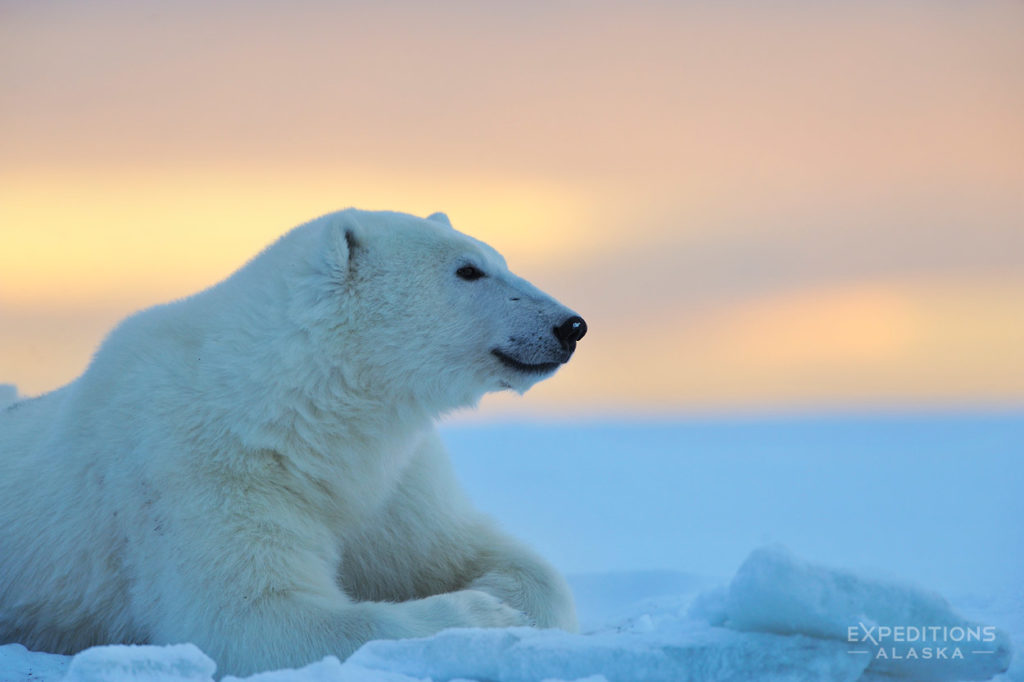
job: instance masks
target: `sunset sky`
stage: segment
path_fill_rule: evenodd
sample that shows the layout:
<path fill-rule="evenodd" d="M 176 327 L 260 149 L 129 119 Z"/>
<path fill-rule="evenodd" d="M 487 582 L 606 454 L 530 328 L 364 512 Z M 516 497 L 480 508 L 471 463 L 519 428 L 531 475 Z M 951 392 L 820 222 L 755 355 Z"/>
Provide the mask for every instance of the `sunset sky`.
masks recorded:
<path fill-rule="evenodd" d="M 456 227 L 502 250 L 512 268 L 583 314 L 592 329 L 572 363 L 523 399 L 488 399 L 489 413 L 575 414 L 921 409 L 1014 409 L 1024 406 L 1024 3 L 955 1 L 542 3 L 284 2 L 46 2 L 0 0 L 0 379 L 32 395 L 55 388 L 79 375 L 108 328 L 132 311 L 197 291 L 225 277 L 279 234 L 310 218 L 346 206 L 448 214 Z"/>

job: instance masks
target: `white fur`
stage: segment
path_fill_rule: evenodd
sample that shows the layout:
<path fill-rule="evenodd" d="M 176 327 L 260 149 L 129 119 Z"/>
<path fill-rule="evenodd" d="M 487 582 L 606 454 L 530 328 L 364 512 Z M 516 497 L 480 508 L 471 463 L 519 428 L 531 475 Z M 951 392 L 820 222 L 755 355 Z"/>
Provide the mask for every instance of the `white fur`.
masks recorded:
<path fill-rule="evenodd" d="M 67 654 L 98 643 L 195 643 L 217 660 L 220 673 L 247 674 L 263 669 L 303 665 L 329 654 L 345 657 L 369 639 L 425 636 L 447 627 L 523 625 L 576 629 L 574 609 L 565 581 L 536 554 L 501 532 L 469 504 L 454 478 L 433 422 L 445 411 L 475 403 L 485 392 L 507 388 L 522 392 L 545 374 L 512 370 L 490 353 L 495 347 L 526 363 L 547 362 L 561 353 L 551 330 L 573 313 L 509 272 L 502 258 L 487 246 L 453 230 L 443 213 L 422 219 L 402 214 L 348 210 L 322 217 L 287 234 L 227 280 L 190 298 L 142 311 L 121 323 L 107 338 L 82 377 L 58 390 L 0 411 L 0 640 Z M 454 273 L 468 263 L 487 273 L 485 278 L 468 282 Z"/>

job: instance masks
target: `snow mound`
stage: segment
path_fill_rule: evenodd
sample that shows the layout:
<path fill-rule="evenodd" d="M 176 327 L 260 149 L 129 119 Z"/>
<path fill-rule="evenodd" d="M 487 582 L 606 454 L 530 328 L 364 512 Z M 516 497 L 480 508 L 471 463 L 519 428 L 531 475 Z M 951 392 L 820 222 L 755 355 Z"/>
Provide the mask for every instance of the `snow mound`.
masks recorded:
<path fill-rule="evenodd" d="M 1012 655 L 1008 636 L 990 624 L 972 622 L 957 614 L 942 596 L 913 586 L 863 578 L 846 571 L 830 569 L 802 561 L 780 546 L 756 549 L 740 567 L 728 588 L 704 594 L 694 603 L 690 614 L 737 631 L 800 635 L 842 642 L 850 655 L 869 661 L 868 671 L 873 674 L 926 680 L 983 680 L 1008 670 Z"/>

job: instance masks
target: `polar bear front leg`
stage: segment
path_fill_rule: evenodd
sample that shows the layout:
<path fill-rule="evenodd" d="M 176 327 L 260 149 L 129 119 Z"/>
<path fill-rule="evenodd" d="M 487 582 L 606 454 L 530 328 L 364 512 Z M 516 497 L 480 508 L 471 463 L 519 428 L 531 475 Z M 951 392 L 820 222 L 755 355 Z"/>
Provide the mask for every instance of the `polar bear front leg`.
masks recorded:
<path fill-rule="evenodd" d="M 211 572 L 196 580 L 181 580 L 173 594 L 165 593 L 155 606 L 150 603 L 151 631 L 146 639 L 155 644 L 192 642 L 217 661 L 219 673 L 243 676 L 266 670 L 307 665 L 329 655 L 346 658 L 370 640 L 429 636 L 450 627 L 505 627 L 529 624 L 526 616 L 497 597 L 482 591 L 466 589 L 402 602 L 372 601 L 354 602 L 328 581 L 276 580 L 273 588 L 260 581 L 255 571 L 236 570 L 233 581 L 212 590 Z M 264 570 L 273 560 L 257 562 Z M 277 573 L 271 565 L 269 573 Z"/>
<path fill-rule="evenodd" d="M 274 605 L 276 613 L 254 611 L 237 614 L 232 623 L 208 640 L 171 638 L 167 641 L 195 641 L 218 661 L 220 671 L 238 675 L 246 675 L 265 670 L 306 665 L 329 655 L 337 656 L 343 660 L 370 640 L 429 636 L 449 627 L 506 627 L 526 624 L 524 616 L 492 595 L 479 591 L 463 590 L 458 592 L 400 603 L 374 602 L 352 603 L 328 609 L 318 608 L 302 599 L 284 598 Z"/>
<path fill-rule="evenodd" d="M 576 632 L 578 627 L 572 595 L 567 583 L 555 569 L 531 550 L 495 528 L 492 521 L 475 513 L 465 524 L 454 523 L 449 526 L 438 523 L 428 530 L 416 523 L 414 529 L 404 524 L 408 517 L 391 516 L 386 525 L 388 532 L 363 535 L 348 553 L 342 571 L 342 588 L 363 603 L 374 601 L 404 605 L 443 600 L 467 593 L 485 595 L 495 599 L 520 616 L 518 623 Z"/>
<path fill-rule="evenodd" d="M 381 609 L 403 612 L 396 633 L 385 634 L 380 638 L 391 638 L 430 635 L 449 627 L 506 627 L 530 624 L 527 616 L 504 601 L 499 597 L 485 591 L 473 589 L 465 589 L 400 603 L 380 602 L 374 603 Z M 419 633 L 398 632 L 408 629 L 408 623 L 415 623 Z M 389 614 L 383 614 L 382 622 L 387 622 Z"/>
<path fill-rule="evenodd" d="M 478 560 L 485 572 L 468 585 L 469 590 L 478 590 L 493 595 L 512 607 L 528 615 L 531 625 L 544 628 L 558 628 L 571 632 L 578 632 L 578 624 L 572 594 L 564 578 L 551 566 L 531 550 L 495 529 L 480 530 L 483 539 L 488 541 Z"/>
<path fill-rule="evenodd" d="M 527 616 L 529 624 L 575 631 L 578 627 L 572 595 L 565 581 L 553 567 L 523 544 L 499 530 L 489 518 L 474 508 L 459 486 L 441 441 L 432 433 L 407 468 L 389 503 L 361 532 L 350 537 L 339 575 L 340 588 L 359 601 L 386 601 L 399 602 L 464 590 L 486 592 Z"/>

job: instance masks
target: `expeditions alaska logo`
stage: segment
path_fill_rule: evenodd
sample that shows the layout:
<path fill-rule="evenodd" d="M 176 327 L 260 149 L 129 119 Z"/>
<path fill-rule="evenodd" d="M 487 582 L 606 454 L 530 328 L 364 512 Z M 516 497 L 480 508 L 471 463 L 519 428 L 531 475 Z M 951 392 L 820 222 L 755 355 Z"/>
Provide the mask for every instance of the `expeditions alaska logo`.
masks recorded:
<path fill-rule="evenodd" d="M 996 654 L 995 644 L 997 629 L 993 626 L 890 626 L 859 623 L 855 626 L 848 627 L 847 642 L 851 644 L 850 654 L 868 655 L 877 660 L 963 660 L 966 656 Z"/>

